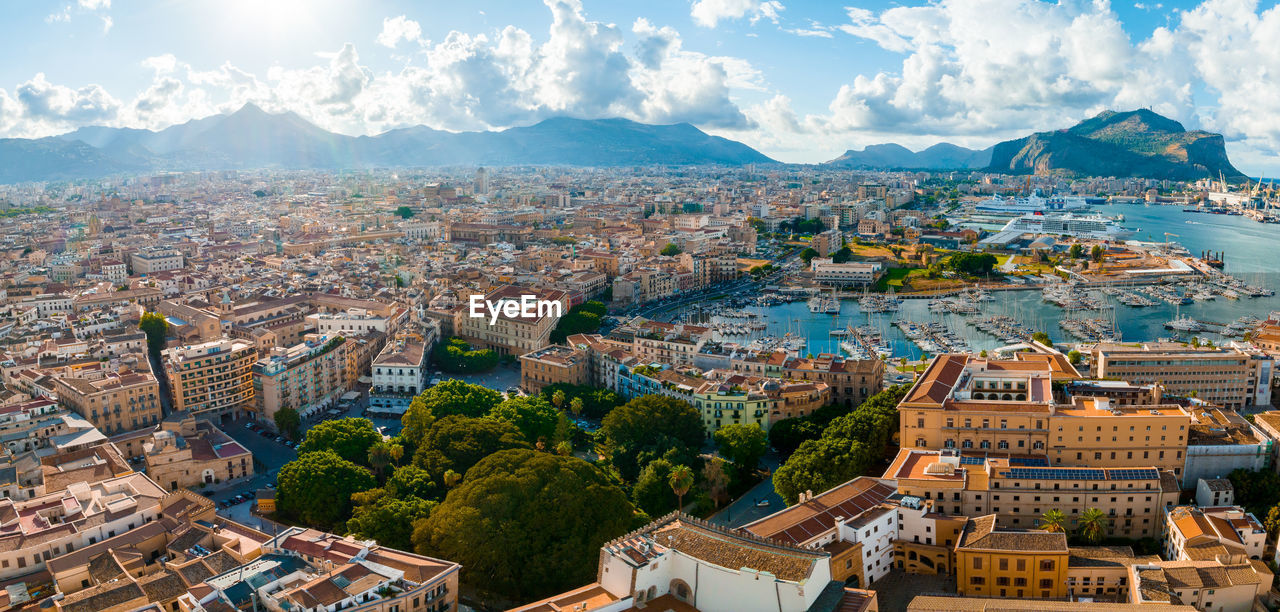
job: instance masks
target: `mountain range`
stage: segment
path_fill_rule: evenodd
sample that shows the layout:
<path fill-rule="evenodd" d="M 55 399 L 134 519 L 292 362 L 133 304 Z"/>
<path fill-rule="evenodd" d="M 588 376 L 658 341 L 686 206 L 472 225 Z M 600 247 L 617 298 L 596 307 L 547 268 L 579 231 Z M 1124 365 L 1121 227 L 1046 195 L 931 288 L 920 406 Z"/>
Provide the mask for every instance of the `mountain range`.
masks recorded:
<path fill-rule="evenodd" d="M 350 136 L 329 132 L 292 113 L 271 114 L 250 103 L 235 112 L 193 120 L 158 131 L 92 126 L 58 136 L 36 139 L 0 138 L 0 183 L 86 179 L 124 173 L 252 168 L 341 169 L 467 165 L 513 166 L 518 165 L 615 166 L 652 165 L 737 165 L 778 162 L 742 143 L 708 134 L 689 124 L 651 125 L 618 118 L 589 120 L 561 117 L 499 131 L 449 132 L 418 126 L 392 130 L 375 136 Z M 943 142 L 918 152 L 890 143 L 850 151 L 821 165 L 837 168 L 862 169 L 984 170 L 1003 173 L 1058 173 L 1075 176 L 1130 176 L 1184 180 L 1222 175 L 1235 179 L 1243 176 L 1228 160 L 1222 135 L 1188 130 L 1176 121 L 1143 109 L 1126 112 L 1107 111 L 1067 129 L 1036 133 L 979 151 Z"/>
<path fill-rule="evenodd" d="M 823 165 L 866 169 L 977 170 L 1010 174 L 1038 174 L 1059 173 L 1069 176 L 1111 176 L 1185 180 L 1223 176 L 1236 179 L 1245 176 L 1228 161 L 1223 135 L 1201 131 L 1188 131 L 1178 122 L 1146 109 L 1124 112 L 1106 111 L 1066 129 L 1035 133 L 978 151 L 943 142 L 915 153 L 897 144 L 870 145 L 859 151 L 850 150 Z"/>
<path fill-rule="evenodd" d="M 58 136 L 38 139 L 0 139 L 0 183 L 94 178 L 119 173 L 168 170 L 209 170 L 263 167 L 333 169 L 459 165 L 557 165 L 580 166 L 679 165 L 777 163 L 745 144 L 708 134 L 687 123 L 654 126 L 623 119 L 596 119 L 550 118 L 530 126 L 483 132 L 448 132 L 420 126 L 392 130 L 376 136 L 348 136 L 327 131 L 292 113 L 271 114 L 250 103 L 235 112 L 198 119 L 157 131 L 91 126 Z"/>

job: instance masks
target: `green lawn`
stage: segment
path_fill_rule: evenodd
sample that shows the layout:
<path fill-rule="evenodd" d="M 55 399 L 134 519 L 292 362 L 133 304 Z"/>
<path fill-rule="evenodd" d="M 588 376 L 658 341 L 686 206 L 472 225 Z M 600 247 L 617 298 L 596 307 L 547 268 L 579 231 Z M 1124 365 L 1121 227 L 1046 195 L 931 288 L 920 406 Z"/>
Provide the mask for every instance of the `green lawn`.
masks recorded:
<path fill-rule="evenodd" d="M 902 289 L 904 281 L 916 268 L 889 268 L 886 272 L 876 283 L 874 287 L 876 291 L 887 291 L 889 287 L 893 287 L 896 291 Z"/>

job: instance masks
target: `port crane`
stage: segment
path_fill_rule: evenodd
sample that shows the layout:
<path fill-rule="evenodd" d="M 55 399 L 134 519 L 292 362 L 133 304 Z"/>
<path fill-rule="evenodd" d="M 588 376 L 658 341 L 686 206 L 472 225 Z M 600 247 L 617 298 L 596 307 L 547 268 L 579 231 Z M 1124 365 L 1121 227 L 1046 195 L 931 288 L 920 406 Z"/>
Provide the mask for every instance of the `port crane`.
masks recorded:
<path fill-rule="evenodd" d="M 1168 232 L 1164 233 L 1165 240 L 1164 244 L 1167 246 L 1169 243 L 1169 239 L 1171 236 L 1174 237 L 1180 237 L 1180 235 Z"/>

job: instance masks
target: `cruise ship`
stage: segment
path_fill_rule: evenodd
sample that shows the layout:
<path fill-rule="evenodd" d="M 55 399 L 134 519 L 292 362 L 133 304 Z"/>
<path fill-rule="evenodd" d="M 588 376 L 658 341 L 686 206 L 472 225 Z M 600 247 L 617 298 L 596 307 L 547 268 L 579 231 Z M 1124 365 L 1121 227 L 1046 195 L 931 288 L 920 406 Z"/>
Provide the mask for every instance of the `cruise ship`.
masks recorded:
<path fill-rule="evenodd" d="M 1044 214 L 1040 213 L 1023 214 L 1023 215 L 1010 221 L 1002 230 L 1030 233 L 1113 241 L 1125 240 L 1135 233 L 1124 228 L 1117 220 L 1099 215 L 1078 215 L 1071 213 Z"/>
<path fill-rule="evenodd" d="M 1026 197 L 1008 198 L 994 196 L 977 204 L 975 208 L 975 212 L 1001 214 L 1022 214 L 1029 213 L 1078 210 L 1086 208 L 1091 204 L 1082 196 L 1054 196 L 1047 198 L 1036 195 L 1031 195 Z"/>

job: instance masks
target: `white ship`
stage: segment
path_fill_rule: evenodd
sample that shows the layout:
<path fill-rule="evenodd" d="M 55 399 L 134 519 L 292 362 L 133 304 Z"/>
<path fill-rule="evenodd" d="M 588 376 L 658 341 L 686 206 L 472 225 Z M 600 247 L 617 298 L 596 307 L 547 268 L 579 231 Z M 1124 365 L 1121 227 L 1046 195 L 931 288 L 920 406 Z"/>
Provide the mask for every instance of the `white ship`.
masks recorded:
<path fill-rule="evenodd" d="M 1010 221 L 1002 230 L 1058 236 L 1064 235 L 1081 238 L 1115 241 L 1124 240 L 1135 233 L 1126 229 L 1113 219 L 1098 215 L 1078 215 L 1071 213 L 1051 213 L 1047 214 L 1033 213 L 1023 215 Z"/>
<path fill-rule="evenodd" d="M 1086 208 L 1090 205 L 1085 198 L 1078 196 L 1055 196 L 1047 198 L 1036 195 L 1032 195 L 1024 197 L 1008 198 L 994 195 L 987 200 L 978 203 L 975 207 L 975 212 L 1018 215 L 1029 213 L 1078 210 Z"/>

